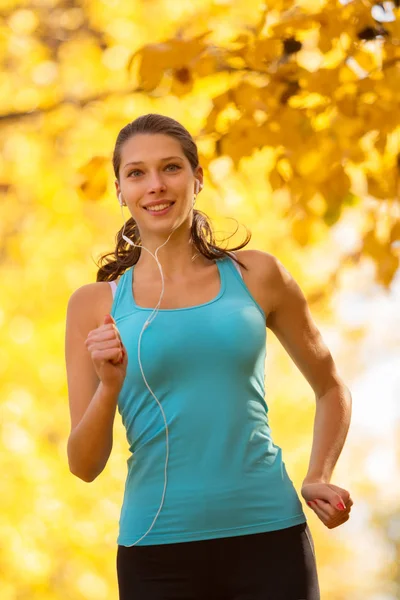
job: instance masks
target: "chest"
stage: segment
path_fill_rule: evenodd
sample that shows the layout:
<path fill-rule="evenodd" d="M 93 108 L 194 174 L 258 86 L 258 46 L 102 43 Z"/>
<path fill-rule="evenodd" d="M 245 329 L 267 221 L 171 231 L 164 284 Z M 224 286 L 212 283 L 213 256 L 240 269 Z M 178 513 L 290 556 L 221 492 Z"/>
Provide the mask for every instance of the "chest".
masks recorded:
<path fill-rule="evenodd" d="M 195 306 L 210 302 L 216 298 L 220 292 L 221 286 L 220 274 L 217 266 L 213 265 L 200 276 L 174 284 L 170 282 L 164 282 L 164 292 L 159 309 L 174 309 Z M 239 267 L 244 282 L 250 293 L 263 310 L 267 318 L 270 311 L 270 303 L 266 289 L 262 289 L 255 265 L 251 265 L 251 257 L 244 254 L 239 259 L 247 266 L 248 270 Z M 156 308 L 161 292 L 161 276 L 160 285 L 155 285 L 133 280 L 132 292 L 135 303 L 140 307 L 147 308 Z"/>
<path fill-rule="evenodd" d="M 159 306 L 160 309 L 176 309 L 200 305 L 211 301 L 219 295 L 221 283 L 218 268 L 215 268 L 193 279 L 183 280 L 178 283 L 164 282 L 164 293 Z M 135 302 L 139 307 L 148 308 L 154 308 L 158 304 L 162 288 L 161 277 L 158 285 L 133 280 L 132 289 L 132 294 Z"/>

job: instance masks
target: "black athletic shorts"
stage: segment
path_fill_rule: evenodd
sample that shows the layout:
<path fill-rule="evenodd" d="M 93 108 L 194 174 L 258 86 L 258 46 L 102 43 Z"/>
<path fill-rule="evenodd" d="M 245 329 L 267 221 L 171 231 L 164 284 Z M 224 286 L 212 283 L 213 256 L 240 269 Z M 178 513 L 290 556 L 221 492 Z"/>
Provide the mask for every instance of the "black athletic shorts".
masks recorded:
<path fill-rule="evenodd" d="M 320 600 L 320 595 L 313 540 L 307 522 L 276 531 L 215 539 L 148 546 L 117 546 L 117 573 L 119 593 L 119 600 Z"/>

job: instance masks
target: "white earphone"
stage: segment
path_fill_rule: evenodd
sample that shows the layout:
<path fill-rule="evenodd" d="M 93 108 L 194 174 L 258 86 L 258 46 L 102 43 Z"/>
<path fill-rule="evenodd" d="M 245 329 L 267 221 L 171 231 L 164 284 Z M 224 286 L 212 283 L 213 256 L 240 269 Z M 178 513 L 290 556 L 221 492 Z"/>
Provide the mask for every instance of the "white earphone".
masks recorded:
<path fill-rule="evenodd" d="M 168 242 L 172 234 L 178 225 L 173 229 L 166 241 L 155 250 L 155 255 L 142 245 L 140 246 L 134 243 L 131 239 L 124 235 L 125 225 L 125 220 L 123 214 L 123 206 L 126 206 L 123 201 L 121 193 L 118 193 L 118 198 L 124 222 L 122 237 L 129 245 L 138 247 L 147 251 L 154 257 L 160 270 L 162 281 L 162 289 L 160 298 L 155 308 L 148 319 L 146 320 L 139 336 L 138 345 L 138 360 L 143 379 L 146 386 L 158 404 L 164 420 L 166 436 L 166 458 L 164 470 L 164 487 L 160 505 L 151 525 L 144 535 L 139 538 L 132 546 L 136 545 L 140 541 L 150 532 L 160 513 L 164 502 L 167 483 L 167 470 L 169 454 L 169 432 L 165 414 L 159 401 L 149 386 L 143 372 L 140 356 L 140 346 L 141 338 L 145 329 L 149 326 L 155 317 L 151 318 L 156 310 L 157 313 L 164 291 L 164 279 L 161 266 L 157 257 L 158 250 Z M 195 179 L 195 195 L 197 195 L 203 186 L 198 179 Z M 193 206 L 196 200 L 196 196 L 193 200 Z"/>

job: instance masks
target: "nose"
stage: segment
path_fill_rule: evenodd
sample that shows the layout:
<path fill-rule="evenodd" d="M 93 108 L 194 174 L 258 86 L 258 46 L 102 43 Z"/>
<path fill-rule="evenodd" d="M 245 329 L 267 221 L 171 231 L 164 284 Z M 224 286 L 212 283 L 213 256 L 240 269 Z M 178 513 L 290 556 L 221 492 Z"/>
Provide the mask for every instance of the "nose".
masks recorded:
<path fill-rule="evenodd" d="M 150 187 L 149 189 L 150 193 L 158 193 L 166 190 L 166 186 L 162 179 L 158 173 L 156 173 L 151 177 L 150 182 Z"/>

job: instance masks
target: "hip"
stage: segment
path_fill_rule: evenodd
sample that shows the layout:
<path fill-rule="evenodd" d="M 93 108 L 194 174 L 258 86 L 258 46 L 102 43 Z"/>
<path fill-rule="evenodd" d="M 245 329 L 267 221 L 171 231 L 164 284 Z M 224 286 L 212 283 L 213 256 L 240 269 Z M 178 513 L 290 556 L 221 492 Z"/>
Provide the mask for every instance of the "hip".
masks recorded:
<path fill-rule="evenodd" d="M 143 546 L 118 546 L 117 557 L 117 572 L 121 600 L 137 596 L 144 600 L 158 600 L 167 597 L 180 598 L 188 600 L 235 598 L 246 594 L 255 600 L 320 600 L 314 543 L 308 525 L 304 522 L 287 528 L 266 532 L 189 542 Z"/>

